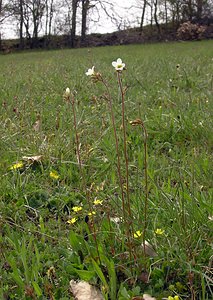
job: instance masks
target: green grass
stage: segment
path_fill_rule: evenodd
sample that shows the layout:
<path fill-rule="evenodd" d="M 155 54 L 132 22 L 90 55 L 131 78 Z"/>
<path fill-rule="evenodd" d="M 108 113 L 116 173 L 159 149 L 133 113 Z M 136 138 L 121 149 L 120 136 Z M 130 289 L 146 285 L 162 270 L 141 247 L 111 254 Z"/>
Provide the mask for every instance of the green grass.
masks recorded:
<path fill-rule="evenodd" d="M 212 181 L 212 152 L 213 146 L 212 121 L 213 103 L 212 99 L 213 83 L 213 72 L 212 41 L 122 46 L 86 49 L 20 53 L 0 56 L 1 71 L 0 76 L 0 177 L 0 299 L 72 299 L 69 289 L 69 280 L 82 279 L 101 287 L 105 294 L 105 299 L 123 300 L 148 293 L 159 299 L 178 294 L 180 299 L 194 299 L 209 300 L 213 298 L 212 275 L 212 234 L 213 230 Z M 145 192 L 143 139 L 139 128 L 133 128 L 128 122 L 139 117 L 145 123 L 148 134 L 148 223 L 146 238 L 155 249 L 157 256 L 153 258 L 143 257 L 142 236 L 134 240 L 134 259 L 129 256 L 123 221 L 117 225 L 111 218 L 122 217 L 122 204 L 116 165 L 117 161 L 110 115 L 103 85 L 91 82 L 85 72 L 94 65 L 107 81 L 110 87 L 120 144 L 119 150 L 122 157 L 121 103 L 115 73 L 110 63 L 119 57 L 126 63 L 127 70 L 122 74 L 123 85 L 128 88 L 125 97 L 131 209 L 134 231 L 143 231 Z M 80 173 L 76 155 L 76 144 L 72 108 L 62 97 L 67 86 L 75 93 L 77 122 L 83 168 Z M 88 218 L 89 207 L 88 198 L 104 200 L 102 205 L 92 205 L 96 215 Z M 43 155 L 39 162 L 25 161 L 23 156 Z M 23 169 L 11 170 L 12 165 L 23 160 Z M 58 172 L 59 179 L 50 178 L 50 171 Z M 81 212 L 74 213 L 72 207 L 83 205 Z M 34 130 L 34 124 L 40 118 L 41 123 L 39 130 Z M 74 216 L 79 220 L 72 225 L 66 222 Z M 158 236 L 155 232 L 157 228 L 164 230 L 164 234 Z M 124 159 L 122 158 L 122 174 L 124 174 Z M 94 229 L 96 234 L 96 244 L 93 237 Z"/>

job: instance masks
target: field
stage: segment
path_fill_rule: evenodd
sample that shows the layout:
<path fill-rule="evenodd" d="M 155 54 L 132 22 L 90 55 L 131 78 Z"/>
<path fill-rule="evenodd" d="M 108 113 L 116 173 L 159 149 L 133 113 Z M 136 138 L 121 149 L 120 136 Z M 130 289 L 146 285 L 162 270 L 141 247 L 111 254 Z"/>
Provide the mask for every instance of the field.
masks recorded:
<path fill-rule="evenodd" d="M 209 300 L 213 298 L 212 274 L 213 270 L 213 240 L 212 161 L 213 139 L 212 125 L 213 101 L 213 41 L 122 46 L 98 48 L 17 53 L 0 56 L 0 138 L 0 299 L 74 299 L 69 286 L 70 279 L 85 280 L 99 288 L 106 299 L 116 300 L 141 299 L 144 293 L 151 295 L 157 299 L 188 299 Z M 117 73 L 111 64 L 120 57 L 126 65 L 126 70 Z M 95 74 L 86 77 L 85 72 L 95 65 Z"/>

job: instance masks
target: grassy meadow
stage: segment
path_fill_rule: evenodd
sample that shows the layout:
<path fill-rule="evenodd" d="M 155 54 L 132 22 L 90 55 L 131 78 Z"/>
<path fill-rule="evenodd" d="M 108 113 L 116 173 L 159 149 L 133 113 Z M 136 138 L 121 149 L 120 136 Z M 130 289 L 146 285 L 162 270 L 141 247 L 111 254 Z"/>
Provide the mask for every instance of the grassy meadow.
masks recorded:
<path fill-rule="evenodd" d="M 212 276 L 213 272 L 213 186 L 212 161 L 213 139 L 212 125 L 213 101 L 213 41 L 120 46 L 98 48 L 16 53 L 0 56 L 0 226 L 0 299 L 74 299 L 69 287 L 69 280 L 84 280 L 98 287 L 106 299 L 115 300 L 142 299 L 144 292 L 158 299 L 180 300 L 187 299 L 209 300 L 213 298 Z M 127 66 L 119 75 L 111 65 L 119 56 Z M 84 73 L 93 66 L 104 81 L 92 79 Z M 132 126 L 132 121 L 139 119 L 143 126 Z M 68 86 L 73 94 L 69 98 L 64 94 Z M 118 74 L 122 81 L 122 91 L 119 86 Z M 115 142 L 115 130 L 117 135 L 118 147 Z M 125 114 L 122 119 L 123 103 Z M 112 111 L 115 123 L 113 128 Z M 120 176 L 118 165 L 120 161 Z"/>

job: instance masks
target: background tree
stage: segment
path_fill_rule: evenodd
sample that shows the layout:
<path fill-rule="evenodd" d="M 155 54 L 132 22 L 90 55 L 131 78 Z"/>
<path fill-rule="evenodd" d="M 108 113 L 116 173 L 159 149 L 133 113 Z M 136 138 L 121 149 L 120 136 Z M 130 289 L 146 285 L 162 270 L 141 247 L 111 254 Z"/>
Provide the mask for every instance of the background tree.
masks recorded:
<path fill-rule="evenodd" d="M 53 0 L 45 0 L 45 20 L 46 18 L 45 23 L 45 35 L 47 39 L 49 39 L 52 33 L 52 23 L 55 10 L 55 5 L 54 7 L 55 1 Z"/>
<path fill-rule="evenodd" d="M 147 6 L 147 0 L 143 0 L 142 3 L 143 1 L 142 8 L 141 16 L 140 23 L 140 31 L 142 34 L 143 29 L 145 14 Z"/>
<path fill-rule="evenodd" d="M 86 36 L 87 26 L 87 20 L 88 12 L 91 7 L 90 0 L 82 0 L 82 13 L 81 30 L 81 40 L 84 41 Z"/>
<path fill-rule="evenodd" d="M 77 10 L 79 2 L 79 0 L 72 0 L 72 9 L 71 26 L 71 47 L 74 47 L 76 43 L 76 34 L 77 18 Z"/>

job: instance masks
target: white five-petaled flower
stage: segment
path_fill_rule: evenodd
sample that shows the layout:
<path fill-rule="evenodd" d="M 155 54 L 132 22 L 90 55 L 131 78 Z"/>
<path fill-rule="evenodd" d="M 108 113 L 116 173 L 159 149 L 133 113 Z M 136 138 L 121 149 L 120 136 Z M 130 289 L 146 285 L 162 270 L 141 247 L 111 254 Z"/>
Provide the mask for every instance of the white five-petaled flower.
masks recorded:
<path fill-rule="evenodd" d="M 91 69 L 87 69 L 89 70 L 85 73 L 87 76 L 94 76 L 95 74 L 94 67 L 95 69 L 94 65 Z"/>
<path fill-rule="evenodd" d="M 112 65 L 115 69 L 117 71 L 122 71 L 125 67 L 125 62 L 124 64 L 120 58 L 118 58 L 117 61 L 114 61 L 113 60 Z"/>

